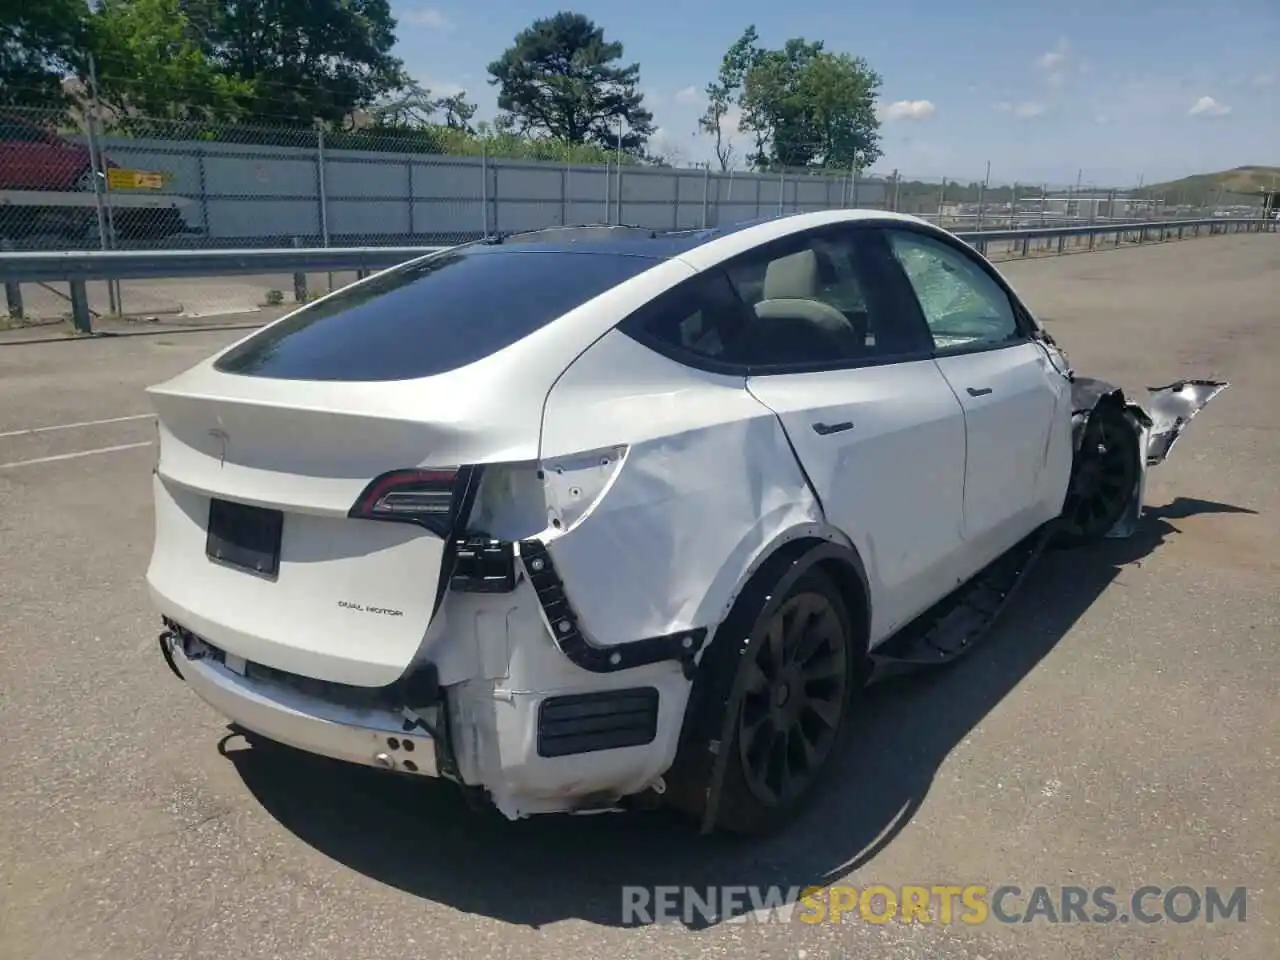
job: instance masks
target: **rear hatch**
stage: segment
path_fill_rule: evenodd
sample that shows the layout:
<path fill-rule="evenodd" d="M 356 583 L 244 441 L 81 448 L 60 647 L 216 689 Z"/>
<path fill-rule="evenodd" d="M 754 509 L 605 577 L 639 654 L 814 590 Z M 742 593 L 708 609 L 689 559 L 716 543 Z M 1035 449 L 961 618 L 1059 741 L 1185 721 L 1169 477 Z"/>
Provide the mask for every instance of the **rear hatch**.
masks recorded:
<path fill-rule="evenodd" d="M 612 263 L 575 271 L 522 251 L 498 262 L 461 256 L 430 267 L 398 268 L 318 302 L 233 346 L 228 351 L 149 391 L 158 420 L 160 450 L 155 479 L 155 545 L 146 580 L 159 611 L 232 655 L 299 675 L 358 686 L 379 686 L 394 682 L 414 659 L 438 604 L 449 536 L 466 518 L 460 515 L 468 485 L 482 464 L 536 460 L 543 402 L 554 380 L 580 349 L 547 329 L 548 322 L 651 263 Z M 487 292 L 458 290 L 483 279 Z M 535 274 L 540 297 L 528 296 Z"/>

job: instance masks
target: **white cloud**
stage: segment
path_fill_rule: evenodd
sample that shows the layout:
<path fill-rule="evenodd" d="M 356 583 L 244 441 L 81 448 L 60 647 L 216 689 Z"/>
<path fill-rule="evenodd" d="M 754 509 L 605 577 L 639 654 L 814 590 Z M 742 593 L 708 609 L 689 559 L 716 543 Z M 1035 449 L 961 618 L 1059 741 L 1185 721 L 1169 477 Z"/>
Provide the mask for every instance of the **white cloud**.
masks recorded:
<path fill-rule="evenodd" d="M 1042 54 L 1036 61 L 1036 65 L 1050 85 L 1057 87 L 1064 84 L 1072 68 L 1070 44 L 1065 37 L 1060 39 L 1054 48 Z"/>
<path fill-rule="evenodd" d="M 1232 107 L 1218 103 L 1213 97 L 1205 95 L 1199 98 L 1193 103 L 1189 111 L 1190 115 L 1220 116 L 1230 114 Z"/>
<path fill-rule="evenodd" d="M 886 105 L 880 111 L 882 119 L 886 121 L 907 120 L 922 120 L 933 116 L 936 111 L 935 105 L 930 100 L 899 100 Z"/>
<path fill-rule="evenodd" d="M 650 135 L 647 145 L 649 153 L 662 159 L 673 167 L 684 167 L 689 165 L 689 144 L 687 139 L 675 136 L 665 128 L 659 127 Z"/>
<path fill-rule="evenodd" d="M 435 30 L 447 30 L 452 29 L 453 24 L 443 12 L 434 8 L 427 7 L 414 9 L 407 12 L 400 18 L 402 22 Z"/>
<path fill-rule="evenodd" d="M 744 135 L 741 126 L 743 118 L 743 111 L 739 106 L 733 105 L 728 108 L 721 119 L 721 129 L 726 137 L 731 139 Z"/>
<path fill-rule="evenodd" d="M 722 135 L 722 146 L 733 148 L 730 163 L 730 169 L 741 168 L 744 156 L 752 151 L 754 143 L 752 135 L 742 130 L 743 113 L 738 106 L 732 105 L 720 119 Z M 715 154 L 715 137 L 698 127 L 689 140 L 690 159 L 694 161 L 709 162 L 713 169 L 719 169 L 719 161 Z"/>
<path fill-rule="evenodd" d="M 438 97 L 451 97 L 468 91 L 461 83 L 454 83 L 450 81 L 442 81 L 428 77 L 420 82 L 431 92 L 431 96 Z"/>
<path fill-rule="evenodd" d="M 1275 83 L 1277 78 L 1276 74 L 1272 73 L 1259 73 L 1252 78 L 1252 82 L 1254 86 L 1261 87 L 1269 86 Z"/>
<path fill-rule="evenodd" d="M 995 105 L 999 111 L 1010 114 L 1020 119 L 1030 119 L 1041 115 L 1046 112 L 1046 105 L 1039 102 L 1031 101 L 1012 103 L 1006 101 Z"/>
<path fill-rule="evenodd" d="M 694 86 L 691 85 L 680 90 L 674 95 L 674 100 L 678 103 L 689 105 L 698 103 L 702 100 L 700 91 Z"/>

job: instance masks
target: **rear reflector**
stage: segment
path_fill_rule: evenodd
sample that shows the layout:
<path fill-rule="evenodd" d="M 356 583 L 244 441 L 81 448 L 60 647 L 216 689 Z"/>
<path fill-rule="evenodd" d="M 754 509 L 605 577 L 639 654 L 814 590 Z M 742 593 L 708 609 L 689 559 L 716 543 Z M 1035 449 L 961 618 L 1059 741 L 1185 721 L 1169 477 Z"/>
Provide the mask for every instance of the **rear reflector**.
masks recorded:
<path fill-rule="evenodd" d="M 472 474 L 471 468 L 396 469 L 378 477 L 367 486 L 349 512 L 350 518 L 391 521 L 418 524 L 445 538 L 451 534 Z"/>
<path fill-rule="evenodd" d="M 538 755 L 544 757 L 559 757 L 649 744 L 656 738 L 658 719 L 659 693 L 656 688 L 645 687 L 583 694 L 551 697 L 540 703 L 537 724 Z"/>

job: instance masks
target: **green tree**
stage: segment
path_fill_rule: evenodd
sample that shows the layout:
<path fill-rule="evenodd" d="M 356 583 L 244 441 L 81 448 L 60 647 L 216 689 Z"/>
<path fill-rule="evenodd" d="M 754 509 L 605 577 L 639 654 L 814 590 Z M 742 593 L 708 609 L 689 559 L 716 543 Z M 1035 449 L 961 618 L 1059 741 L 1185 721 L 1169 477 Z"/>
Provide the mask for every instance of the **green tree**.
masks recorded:
<path fill-rule="evenodd" d="M 82 49 L 86 35 L 89 10 L 86 0 L 0 0 L 0 104 L 24 107 L 44 107 L 62 111 L 71 105 L 71 98 L 64 92 L 62 81 L 75 64 L 78 50 Z"/>
<path fill-rule="evenodd" d="M 614 65 L 623 55 L 622 43 L 605 41 L 603 29 L 582 14 L 562 11 L 549 18 L 539 19 L 516 36 L 513 45 L 488 67 L 491 85 L 498 86 L 498 109 L 505 111 L 511 127 L 524 134 L 533 133 L 574 144 L 593 143 L 611 148 L 618 143 L 619 121 L 624 122 L 621 149 L 634 155 L 640 154 L 654 129 L 652 115 L 643 105 L 643 96 L 638 90 L 639 64 Z"/>
<path fill-rule="evenodd" d="M 473 132 L 470 122 L 474 116 L 477 109 L 477 105 L 466 100 L 466 91 L 461 91 L 451 96 L 442 97 L 435 101 L 438 110 L 442 111 L 445 126 L 451 129 L 463 131 L 469 133 Z"/>
<path fill-rule="evenodd" d="M 381 98 L 403 88 L 409 83 L 401 62 L 390 53 L 395 41 L 395 24 L 388 0 L 220 0 L 199 5 L 210 14 L 205 27 L 219 71 L 225 76 L 252 84 L 252 95 L 247 105 L 252 116 L 274 123 L 287 122 L 311 126 L 316 120 L 335 127 L 345 124 L 355 110 L 368 108 Z"/>
<path fill-rule="evenodd" d="M 742 111 L 741 128 L 755 136 L 756 149 L 750 161 L 755 167 L 798 167 L 819 166 L 829 168 L 868 167 L 882 155 L 874 103 L 882 80 L 862 58 L 826 51 L 823 42 L 791 38 L 778 50 L 754 50 L 744 75 L 739 101 Z"/>
<path fill-rule="evenodd" d="M 122 123 L 132 116 L 166 120 L 209 119 L 219 121 L 235 120 L 245 115 L 258 94 L 254 82 L 223 72 L 216 60 L 216 32 L 209 30 L 207 16 L 213 7 L 183 0 L 103 0 L 90 25 L 100 97 Z"/>
<path fill-rule="evenodd" d="M 804 138 L 794 146 L 793 155 L 798 159 L 803 156 L 803 145 L 807 144 L 814 152 L 808 159 L 827 168 L 848 169 L 855 166 L 863 170 L 881 157 L 879 126 L 875 105 L 881 79 L 864 60 L 847 54 L 821 51 L 800 70 L 798 89 L 801 108 L 797 133 Z"/>
<path fill-rule="evenodd" d="M 437 143 L 456 142 L 456 138 L 443 137 L 444 130 L 470 135 L 475 133 L 468 123 L 477 109 L 476 105 L 467 101 L 465 92 L 443 97 L 434 97 L 431 91 L 415 82 L 410 82 L 403 93 L 386 99 L 368 110 L 373 122 L 372 132 L 380 134 L 433 134 Z"/>
<path fill-rule="evenodd" d="M 388 0 L 102 0 L 89 21 L 101 95 L 116 112 L 165 118 L 255 122 L 270 126 L 326 124 L 335 128 L 343 126 L 352 114 L 407 86 L 401 62 L 389 53 L 396 40 Z"/>
<path fill-rule="evenodd" d="M 409 82 L 404 89 L 372 106 L 369 112 L 378 128 L 395 128 L 414 129 L 434 124 L 439 104 L 428 89 L 415 82 Z"/>
<path fill-rule="evenodd" d="M 698 122 L 699 128 L 713 137 L 715 153 L 722 171 L 728 171 L 733 165 L 737 152 L 726 124 L 730 111 L 737 106 L 746 74 L 762 52 L 758 44 L 758 35 L 754 25 L 749 25 L 724 55 L 716 80 L 708 84 L 705 90 L 709 104 Z"/>

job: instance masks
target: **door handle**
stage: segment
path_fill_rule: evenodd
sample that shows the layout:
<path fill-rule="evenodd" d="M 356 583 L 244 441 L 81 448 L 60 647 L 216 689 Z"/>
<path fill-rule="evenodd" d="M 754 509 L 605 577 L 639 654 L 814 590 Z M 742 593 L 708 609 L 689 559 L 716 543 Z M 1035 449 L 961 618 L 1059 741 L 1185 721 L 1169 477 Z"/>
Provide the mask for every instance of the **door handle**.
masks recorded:
<path fill-rule="evenodd" d="M 820 422 L 816 422 L 811 425 L 815 432 L 821 436 L 826 436 L 832 434 L 849 430 L 853 427 L 853 422 L 842 422 L 833 424 L 829 424 Z"/>
<path fill-rule="evenodd" d="M 972 397 L 978 397 L 991 394 L 994 391 L 989 387 L 979 388 L 967 387 L 967 393 Z"/>

